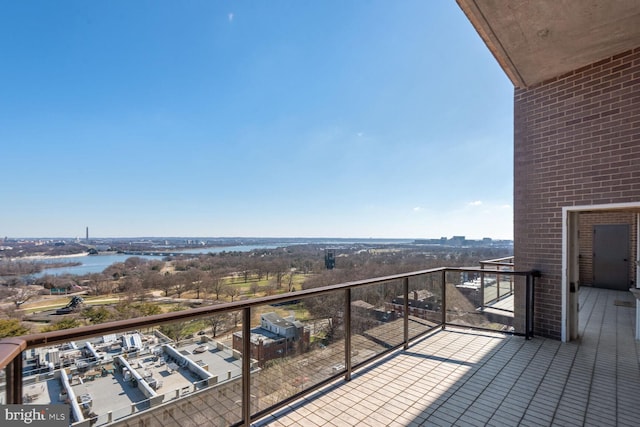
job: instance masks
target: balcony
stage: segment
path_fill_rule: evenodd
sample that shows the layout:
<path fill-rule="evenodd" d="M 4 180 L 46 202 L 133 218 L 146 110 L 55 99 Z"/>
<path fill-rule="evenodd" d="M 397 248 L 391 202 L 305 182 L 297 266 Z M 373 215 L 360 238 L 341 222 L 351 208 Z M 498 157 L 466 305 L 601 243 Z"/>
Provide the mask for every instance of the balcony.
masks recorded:
<path fill-rule="evenodd" d="M 261 420 L 255 426 L 323 426 L 327 425 L 400 426 L 464 426 L 507 425 L 540 426 L 550 425 L 635 426 L 640 418 L 640 408 L 636 402 L 640 394 L 639 343 L 633 339 L 634 311 L 630 306 L 634 300 L 629 292 L 582 288 L 579 297 L 581 310 L 580 341 L 569 343 L 540 338 L 527 341 L 520 337 L 488 332 L 449 327 L 434 332 L 412 344 L 408 350 L 398 351 L 359 371 L 347 383 L 339 382 L 297 401 Z"/>
<path fill-rule="evenodd" d="M 0 396 L 3 403 L 68 404 L 71 425 L 199 425 L 300 424 L 319 425 L 352 423 L 379 425 L 380 420 L 402 424 L 441 419 L 444 424 L 458 420 L 463 424 L 477 406 L 494 416 L 524 388 L 534 397 L 544 381 L 531 390 L 528 374 L 544 369 L 552 376 L 558 368 L 549 369 L 547 351 L 575 362 L 584 347 L 578 346 L 573 355 L 557 342 L 531 338 L 534 273 L 513 271 L 510 267 L 485 265 L 481 268 L 440 268 L 317 288 L 287 294 L 81 328 L 4 340 L 0 344 L 0 367 L 6 368 Z M 160 326 L 183 324 L 217 316 L 235 319 L 239 327 L 240 351 L 209 335 L 196 336 L 185 342 L 174 342 L 156 329 Z M 312 338 L 306 343 L 291 335 L 265 359 L 268 344 L 251 329 L 260 325 L 260 315 L 273 312 L 295 315 L 289 321 Z M 527 297 L 524 306 L 525 328 L 520 332 L 508 323 L 510 316 L 496 316 L 489 308 L 508 299 L 518 286 Z M 453 419 L 450 404 L 462 411 Z M 546 391 L 539 398 L 552 399 Z"/>

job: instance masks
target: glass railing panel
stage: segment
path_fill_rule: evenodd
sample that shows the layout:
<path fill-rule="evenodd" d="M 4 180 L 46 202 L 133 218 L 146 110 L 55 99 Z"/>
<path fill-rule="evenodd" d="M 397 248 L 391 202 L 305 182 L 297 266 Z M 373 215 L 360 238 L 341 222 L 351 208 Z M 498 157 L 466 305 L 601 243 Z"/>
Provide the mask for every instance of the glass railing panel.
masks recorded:
<path fill-rule="evenodd" d="M 403 317 L 398 317 L 393 309 L 393 301 L 404 295 L 403 279 L 399 279 L 382 283 L 358 287 L 351 291 L 351 362 L 352 366 L 362 363 L 386 351 L 403 343 Z"/>
<path fill-rule="evenodd" d="M 492 304 L 496 303 L 498 292 L 498 273 L 488 273 L 449 271 L 446 274 L 447 323 L 461 326 L 506 331 L 511 330 L 513 322 L 513 313 L 505 311 L 492 309 Z"/>
<path fill-rule="evenodd" d="M 166 394 L 166 403 L 153 406 L 147 411 L 130 415 L 126 418 L 126 414 L 116 414 L 122 416 L 119 420 L 115 420 L 113 425 L 131 426 L 131 425 L 151 427 L 165 425 L 201 425 L 222 427 L 237 423 L 241 420 L 240 414 L 241 404 L 241 383 L 238 379 L 204 388 L 193 393 L 185 393 L 177 400 L 172 392 Z M 108 417 L 99 416 L 95 425 L 102 425 L 103 421 L 108 421 Z"/>
<path fill-rule="evenodd" d="M 478 308 L 483 309 L 487 307 L 500 308 L 511 307 L 510 311 L 513 311 L 512 304 L 510 306 L 508 301 L 498 304 L 498 303 L 507 299 L 513 295 L 513 276 L 503 271 L 494 269 L 483 272 L 461 272 L 462 282 L 456 285 L 460 288 L 470 289 L 467 293 L 471 293 L 473 289 L 476 290 L 477 297 L 474 302 Z"/>
<path fill-rule="evenodd" d="M 427 273 L 409 278 L 408 300 L 409 316 L 408 322 L 409 338 L 412 339 L 442 324 L 442 311 L 443 307 L 442 294 L 442 272 L 438 271 L 437 272 Z M 404 298 L 399 298 L 395 300 L 394 307 L 398 310 L 400 315 L 403 311 Z"/>
<path fill-rule="evenodd" d="M 483 286 L 482 298 L 483 297 L 482 307 L 488 306 L 498 300 L 500 296 L 500 285 L 498 281 L 498 275 L 496 274 L 484 273 L 479 281 L 480 285 Z"/>
<path fill-rule="evenodd" d="M 252 362 L 257 368 L 252 374 L 252 401 L 251 412 L 254 413 L 276 404 L 345 371 L 345 349 L 344 324 L 345 290 L 339 290 L 321 296 L 302 298 L 298 300 L 276 305 L 262 305 L 252 308 Z"/>
<path fill-rule="evenodd" d="M 497 274 L 497 298 L 496 302 L 504 301 L 511 297 L 510 301 L 504 304 L 503 308 L 508 310 L 513 311 L 513 299 L 512 297 L 514 293 L 514 276 L 505 274 Z"/>
<path fill-rule="evenodd" d="M 455 272 L 447 271 L 445 275 L 446 281 L 446 299 L 447 323 L 452 323 L 471 326 L 473 324 L 480 324 L 482 321 L 479 309 L 482 303 L 480 285 L 474 283 L 475 277 L 463 272 Z"/>

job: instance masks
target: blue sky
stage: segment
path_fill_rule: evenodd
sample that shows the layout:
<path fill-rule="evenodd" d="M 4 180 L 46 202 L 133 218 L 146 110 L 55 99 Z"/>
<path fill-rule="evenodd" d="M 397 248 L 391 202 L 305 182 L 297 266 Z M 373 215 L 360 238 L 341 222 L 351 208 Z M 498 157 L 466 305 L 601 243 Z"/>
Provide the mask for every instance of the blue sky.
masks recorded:
<path fill-rule="evenodd" d="M 513 160 L 513 86 L 454 1 L 184 1 L 0 1 L 0 168 L 4 183 L 0 188 L 0 236 L 83 236 L 86 225 L 95 237 L 138 236 L 239 236 L 428 238 L 462 234 L 471 237 L 512 238 Z"/>

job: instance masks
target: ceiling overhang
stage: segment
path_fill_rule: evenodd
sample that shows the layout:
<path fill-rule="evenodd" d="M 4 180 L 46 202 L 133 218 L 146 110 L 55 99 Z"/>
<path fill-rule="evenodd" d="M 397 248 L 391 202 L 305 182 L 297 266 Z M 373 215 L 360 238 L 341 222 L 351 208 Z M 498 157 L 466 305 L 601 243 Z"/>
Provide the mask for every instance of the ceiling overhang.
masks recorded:
<path fill-rule="evenodd" d="M 515 86 L 528 87 L 636 47 L 640 46 L 640 0 L 457 0 L 459 5 Z"/>

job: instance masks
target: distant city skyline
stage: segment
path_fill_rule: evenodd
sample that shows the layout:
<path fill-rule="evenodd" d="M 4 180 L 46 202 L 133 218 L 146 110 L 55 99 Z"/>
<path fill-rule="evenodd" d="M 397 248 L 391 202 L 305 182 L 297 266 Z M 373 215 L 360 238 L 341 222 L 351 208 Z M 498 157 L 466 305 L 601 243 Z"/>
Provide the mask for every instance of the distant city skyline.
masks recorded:
<path fill-rule="evenodd" d="M 320 236 L 314 237 L 300 236 L 194 236 L 98 236 L 87 239 L 92 243 L 111 240 L 147 240 L 151 241 L 156 240 L 165 240 L 170 242 L 174 240 L 185 241 L 200 241 L 197 243 L 210 243 L 210 241 L 276 241 L 280 240 L 284 242 L 293 241 L 328 241 L 332 240 L 341 241 L 373 242 L 380 241 L 398 241 L 417 242 L 422 243 L 430 241 L 440 241 L 444 239 L 450 241 L 459 240 L 463 238 L 469 241 L 481 241 L 487 239 L 498 241 L 512 241 L 512 239 L 506 239 L 494 238 L 490 236 L 485 236 L 481 238 L 472 238 L 462 235 L 455 235 L 435 237 L 427 237 L 415 238 L 411 237 L 401 238 L 367 237 L 358 237 Z M 14 240 L 35 241 L 76 240 L 82 242 L 88 241 L 80 236 L 5 236 L 1 241 L 10 241 Z"/>
<path fill-rule="evenodd" d="M 0 72 L 0 133 L 4 185 L 0 187 L 0 236 L 64 236 L 84 238 L 87 223 L 92 236 L 198 236 L 395 238 L 414 239 L 462 235 L 472 238 L 513 239 L 513 87 L 455 2 L 404 1 L 248 3 L 222 0 L 214 2 L 91 2 L 34 0 L 30 2 L 4 2 L 0 7 L 0 45 L 4 60 Z"/>

